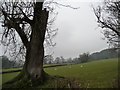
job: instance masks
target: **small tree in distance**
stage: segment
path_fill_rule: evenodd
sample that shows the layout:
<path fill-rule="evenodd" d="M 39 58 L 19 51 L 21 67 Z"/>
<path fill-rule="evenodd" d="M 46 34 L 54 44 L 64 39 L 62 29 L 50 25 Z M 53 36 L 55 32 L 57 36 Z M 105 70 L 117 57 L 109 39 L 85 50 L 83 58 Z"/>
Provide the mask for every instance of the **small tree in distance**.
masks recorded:
<path fill-rule="evenodd" d="M 55 62 L 57 64 L 59 64 L 61 60 L 60 57 L 56 57 Z"/>
<path fill-rule="evenodd" d="M 89 57 L 89 53 L 84 53 L 79 55 L 79 59 L 78 59 L 80 63 L 83 63 L 88 62 Z"/>
<path fill-rule="evenodd" d="M 54 59 L 52 55 L 46 55 L 44 58 L 44 62 L 43 60 L 44 64 L 52 64 Z"/>

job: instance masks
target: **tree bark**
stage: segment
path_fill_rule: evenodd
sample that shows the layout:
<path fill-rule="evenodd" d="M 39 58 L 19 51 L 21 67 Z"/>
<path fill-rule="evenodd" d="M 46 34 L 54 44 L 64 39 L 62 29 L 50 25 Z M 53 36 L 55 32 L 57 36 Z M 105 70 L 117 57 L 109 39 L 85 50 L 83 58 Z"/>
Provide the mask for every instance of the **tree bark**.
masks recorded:
<path fill-rule="evenodd" d="M 43 61 L 44 57 L 44 42 L 46 30 L 48 17 L 48 11 L 45 10 L 47 9 L 42 10 L 42 7 L 43 3 L 41 2 L 37 2 L 35 5 L 34 11 L 34 15 L 33 24 L 31 25 L 32 31 L 30 43 L 30 45 L 27 49 L 26 57 L 25 68 L 25 72 L 27 72 L 27 74 L 28 74 L 30 78 L 33 82 L 38 81 L 42 82 L 44 79 Z"/>
<path fill-rule="evenodd" d="M 22 80 L 23 81 L 27 81 L 25 82 L 24 83 L 28 83 L 26 82 L 28 81 L 32 81 L 32 84 L 40 82 L 43 82 L 45 78 L 45 76 L 46 76 L 44 71 L 43 68 L 44 51 L 44 42 L 46 30 L 48 17 L 49 12 L 44 9 L 43 11 L 43 2 L 36 2 L 34 8 L 34 16 L 32 22 L 31 24 L 30 22 L 31 28 L 31 34 L 29 43 L 27 40 L 25 42 L 25 39 L 27 39 L 27 37 L 23 38 L 22 39 L 24 46 L 25 44 L 26 49 L 26 53 L 25 62 L 23 68 L 23 69 L 19 75 L 15 78 L 7 83 L 5 84 L 10 84 L 16 82 L 23 83 Z M 22 38 L 23 33 L 20 33 L 21 29 L 17 27 L 17 31 L 21 36 Z M 10 86 L 12 87 L 11 84 Z M 15 28 L 16 30 L 16 27 Z"/>

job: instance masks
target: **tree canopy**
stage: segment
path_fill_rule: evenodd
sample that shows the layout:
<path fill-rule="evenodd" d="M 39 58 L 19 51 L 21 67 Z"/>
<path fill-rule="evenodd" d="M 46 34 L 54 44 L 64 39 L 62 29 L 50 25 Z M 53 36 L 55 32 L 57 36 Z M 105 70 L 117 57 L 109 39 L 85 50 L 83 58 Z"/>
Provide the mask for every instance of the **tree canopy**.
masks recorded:
<path fill-rule="evenodd" d="M 95 15 L 97 19 L 97 23 L 99 24 L 99 27 L 103 28 L 103 33 L 105 37 L 106 38 L 108 39 L 108 43 L 109 43 L 114 46 L 117 47 L 119 46 L 120 40 L 120 1 L 118 0 L 113 0 L 115 1 L 109 0 L 104 0 L 104 3 L 100 5 L 97 5 L 99 6 L 93 8 L 94 12 Z"/>

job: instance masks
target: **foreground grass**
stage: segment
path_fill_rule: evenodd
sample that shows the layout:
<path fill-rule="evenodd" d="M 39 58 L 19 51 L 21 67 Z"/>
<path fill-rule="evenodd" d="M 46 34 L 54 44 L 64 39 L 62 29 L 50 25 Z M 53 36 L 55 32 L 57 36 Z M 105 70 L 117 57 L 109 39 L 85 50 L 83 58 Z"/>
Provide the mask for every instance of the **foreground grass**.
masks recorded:
<path fill-rule="evenodd" d="M 117 79 L 118 71 L 118 60 L 116 59 L 109 59 L 107 60 L 94 61 L 92 62 L 82 64 L 72 65 L 58 67 L 46 68 L 45 70 L 48 74 L 53 75 L 58 75 L 62 77 L 64 77 L 70 79 L 76 80 L 81 88 L 87 88 L 85 87 L 90 88 L 112 88 L 115 83 L 116 83 L 115 80 Z M 2 82 L 4 83 L 11 79 L 19 74 L 19 73 L 20 72 L 16 73 L 3 74 L 2 79 L 3 77 L 2 81 L 3 80 Z M 50 86 L 55 87 L 54 85 L 56 81 L 52 80 L 47 82 L 49 83 L 43 86 L 46 87 L 46 85 Z"/>
<path fill-rule="evenodd" d="M 69 78 L 73 78 L 79 80 L 81 87 L 85 87 L 100 88 L 106 88 L 113 87 L 113 83 L 114 85 L 116 78 L 117 80 L 118 72 L 118 60 L 116 59 L 110 59 L 112 60 L 108 59 L 110 60 L 104 60 L 91 62 L 82 64 L 74 65 L 65 66 L 61 67 L 51 68 L 46 68 L 45 71 L 52 75 L 58 75 Z"/>

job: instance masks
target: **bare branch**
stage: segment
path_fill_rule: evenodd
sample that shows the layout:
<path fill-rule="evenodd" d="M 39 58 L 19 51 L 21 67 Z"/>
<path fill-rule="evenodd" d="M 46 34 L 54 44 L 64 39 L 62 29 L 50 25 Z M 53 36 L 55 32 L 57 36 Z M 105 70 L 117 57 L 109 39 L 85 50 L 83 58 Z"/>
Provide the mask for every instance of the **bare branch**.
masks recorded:
<path fill-rule="evenodd" d="M 75 9 L 79 9 L 81 7 L 73 7 L 70 5 L 66 5 L 56 2 L 51 2 L 57 5 L 60 5 L 61 6 L 70 8 Z"/>
<path fill-rule="evenodd" d="M 118 0 L 117 0 L 114 2 L 113 2 L 109 0 L 105 1 L 104 0 L 103 6 L 101 5 L 102 6 L 98 5 L 95 9 L 93 6 L 93 10 L 95 15 L 97 19 L 97 21 L 99 25 L 101 28 L 105 29 L 104 31 L 104 35 L 108 40 L 108 42 L 113 43 L 116 45 L 117 45 L 120 40 L 118 39 L 120 36 L 120 16 L 119 18 L 120 14 L 120 1 Z"/>

